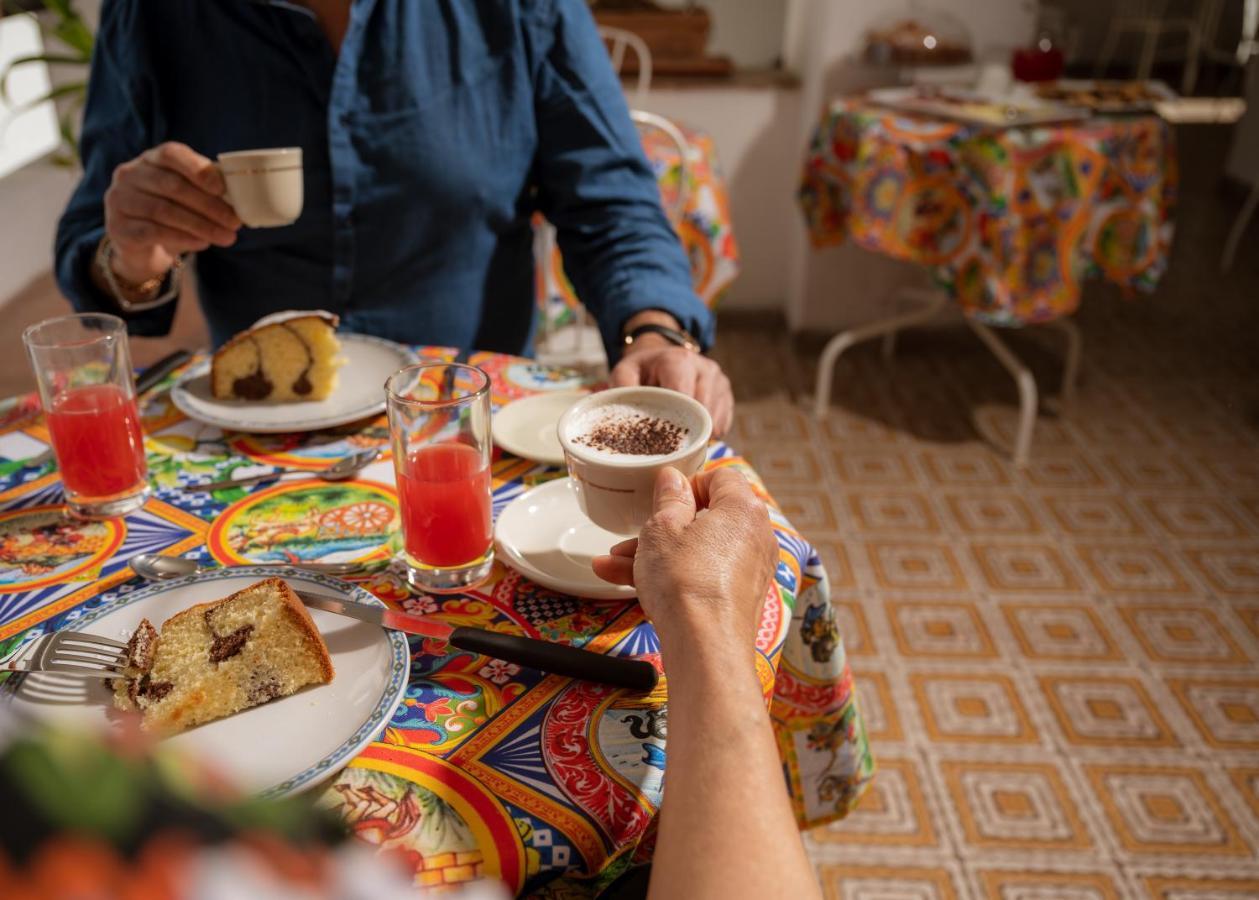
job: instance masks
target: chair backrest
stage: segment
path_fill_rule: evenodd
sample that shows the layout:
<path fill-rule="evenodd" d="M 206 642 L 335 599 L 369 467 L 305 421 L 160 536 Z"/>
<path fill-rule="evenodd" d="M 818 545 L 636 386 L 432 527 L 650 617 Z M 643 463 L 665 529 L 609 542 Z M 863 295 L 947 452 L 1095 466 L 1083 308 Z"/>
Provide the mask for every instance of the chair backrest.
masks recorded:
<path fill-rule="evenodd" d="M 609 51 L 614 71 L 620 76 L 625 62 L 627 49 L 632 50 L 637 60 L 637 81 L 633 98 L 633 104 L 641 104 L 649 91 L 652 75 L 652 56 L 649 47 L 641 37 L 629 30 L 606 26 L 599 26 L 598 31 Z"/>
<path fill-rule="evenodd" d="M 689 200 L 690 178 L 689 142 L 678 127 L 672 121 L 662 116 L 633 108 L 630 112 L 631 118 L 640 129 L 655 129 L 666 135 L 675 146 L 679 161 L 679 185 L 677 195 L 665 210 L 668 217 L 675 226 L 680 222 Z"/>

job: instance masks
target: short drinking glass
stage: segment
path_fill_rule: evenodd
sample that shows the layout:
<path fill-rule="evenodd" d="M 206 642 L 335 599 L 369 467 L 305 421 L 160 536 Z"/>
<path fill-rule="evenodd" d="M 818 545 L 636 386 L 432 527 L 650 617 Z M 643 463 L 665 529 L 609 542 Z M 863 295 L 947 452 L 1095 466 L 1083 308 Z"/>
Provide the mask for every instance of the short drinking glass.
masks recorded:
<path fill-rule="evenodd" d="M 69 511 L 76 516 L 93 519 L 124 515 L 142 506 L 149 495 L 144 446 L 137 406 L 125 324 L 118 317 L 104 314 L 80 314 L 49 319 L 26 328 L 22 337 L 36 377 Z"/>
<path fill-rule="evenodd" d="M 490 459 L 491 449 L 489 377 L 478 367 L 455 364 L 429 364 L 407 367 L 390 376 L 386 384 L 391 441 L 401 507 L 408 581 L 417 590 L 435 593 L 458 592 L 487 579 L 493 562 Z"/>

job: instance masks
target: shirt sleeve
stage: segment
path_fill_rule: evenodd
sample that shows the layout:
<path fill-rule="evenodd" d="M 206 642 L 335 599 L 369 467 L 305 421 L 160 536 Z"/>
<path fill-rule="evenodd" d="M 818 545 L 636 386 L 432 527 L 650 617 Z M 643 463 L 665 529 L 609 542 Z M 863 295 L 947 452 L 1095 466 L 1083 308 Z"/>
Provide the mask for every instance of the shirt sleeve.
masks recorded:
<path fill-rule="evenodd" d="M 670 313 L 707 348 L 714 338 L 713 316 L 694 291 L 687 257 L 661 206 L 658 186 L 646 159 L 619 83 L 585 0 L 555 0 L 543 10 L 535 9 L 535 110 L 538 132 L 538 149 L 535 164 L 539 208 L 556 229 L 566 271 L 581 299 L 597 318 L 604 342 L 613 361 L 619 356 L 622 323 L 637 312 L 654 308 Z"/>
<path fill-rule="evenodd" d="M 145 31 L 136 0 L 109 0 L 102 4 L 100 23 L 94 47 L 80 142 L 83 175 L 59 221 L 55 242 L 55 270 L 59 287 L 77 311 L 120 313 L 116 302 L 97 288 L 89 275 L 95 251 L 104 233 L 104 197 L 116 167 L 153 146 L 155 103 Z M 176 305 L 172 302 L 149 311 L 126 316 L 129 333 L 156 337 L 169 333 Z"/>

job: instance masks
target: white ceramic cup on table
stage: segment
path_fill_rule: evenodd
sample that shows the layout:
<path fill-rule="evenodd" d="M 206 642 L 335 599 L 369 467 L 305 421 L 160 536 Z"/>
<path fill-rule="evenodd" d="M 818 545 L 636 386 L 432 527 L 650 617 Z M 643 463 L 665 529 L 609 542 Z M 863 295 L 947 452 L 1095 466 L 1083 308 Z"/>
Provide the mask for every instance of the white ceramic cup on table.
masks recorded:
<path fill-rule="evenodd" d="M 244 225 L 255 228 L 286 226 L 296 221 L 302 211 L 304 199 L 303 188 L 302 149 L 297 147 L 227 151 L 218 155 L 218 166 L 226 186 L 226 198 Z"/>
<path fill-rule="evenodd" d="M 707 456 L 707 446 L 712 430 L 712 420 L 704 406 L 689 396 L 667 389 L 652 387 L 622 387 L 591 394 L 570 407 L 559 420 L 557 431 L 579 507 L 594 524 L 616 534 L 635 535 L 652 515 L 656 477 L 664 466 L 676 468 L 689 478 L 700 470 Z M 639 455 L 598 450 L 579 441 L 584 424 L 594 421 L 601 407 L 631 407 L 647 416 L 662 418 L 681 425 L 687 430 L 679 448 L 666 454 Z"/>

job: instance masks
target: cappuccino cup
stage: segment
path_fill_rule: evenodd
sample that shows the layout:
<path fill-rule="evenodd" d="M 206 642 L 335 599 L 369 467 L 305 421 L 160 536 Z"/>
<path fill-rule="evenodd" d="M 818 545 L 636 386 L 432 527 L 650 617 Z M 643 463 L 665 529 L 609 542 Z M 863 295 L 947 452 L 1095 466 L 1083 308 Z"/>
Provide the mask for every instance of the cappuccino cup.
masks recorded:
<path fill-rule="evenodd" d="M 594 524 L 616 534 L 635 535 L 652 515 L 656 477 L 662 468 L 670 465 L 689 478 L 700 470 L 706 458 L 712 423 L 709 413 L 697 400 L 675 391 L 653 387 L 623 387 L 590 394 L 569 408 L 559 420 L 557 431 L 579 507 Z"/>
<path fill-rule="evenodd" d="M 287 226 L 296 221 L 303 208 L 303 176 L 301 147 L 228 151 L 218 155 L 218 166 L 226 185 L 226 199 L 245 226 L 256 228 Z"/>

